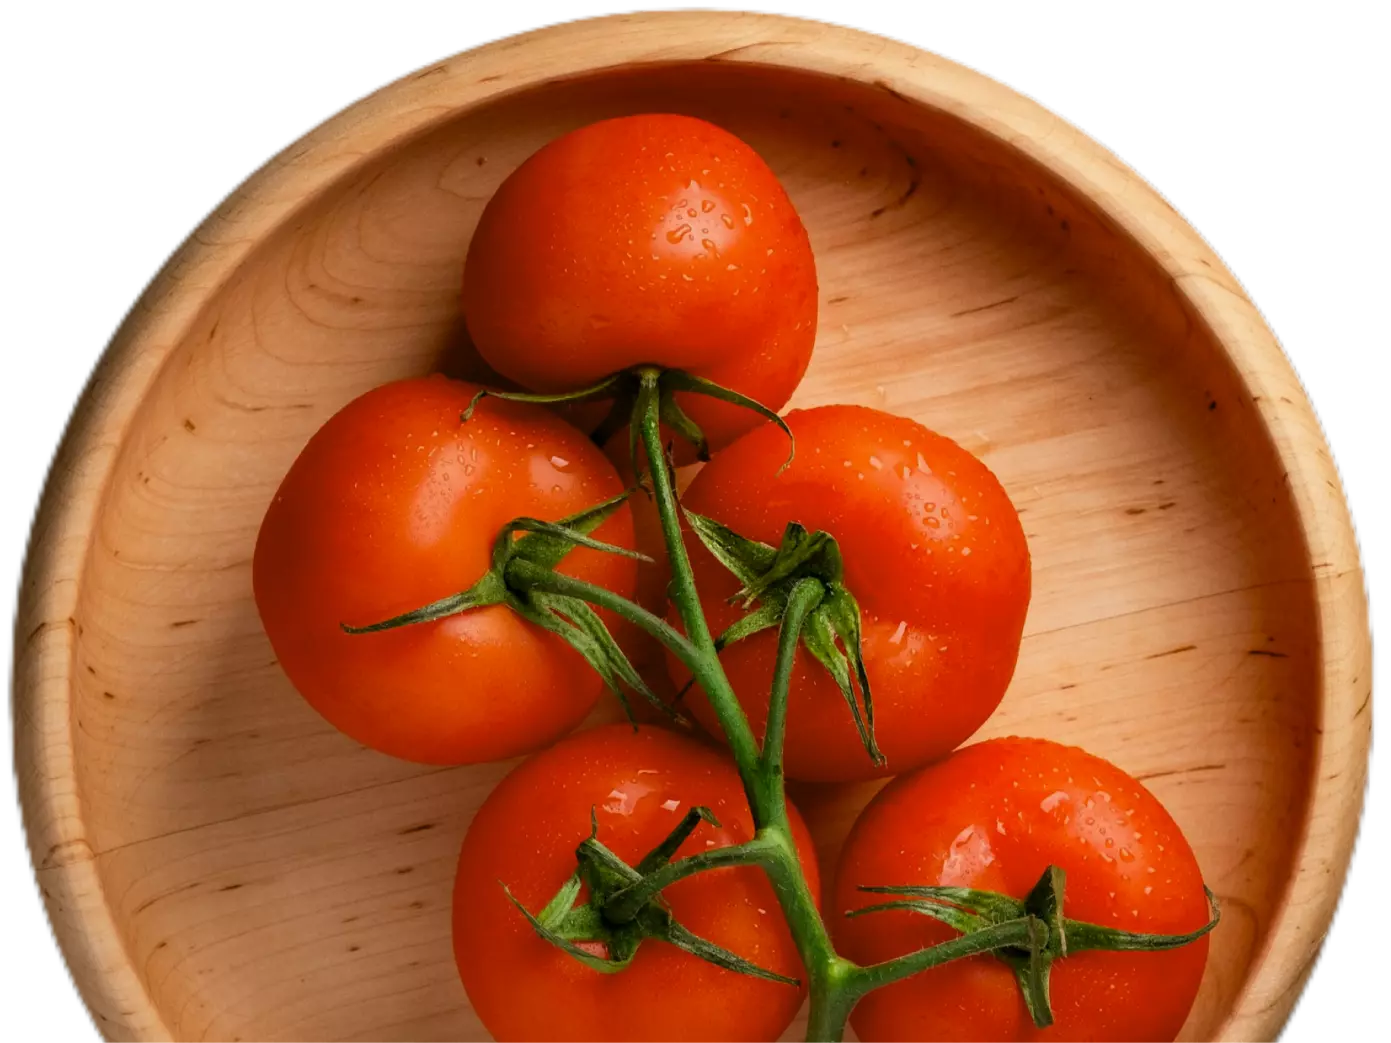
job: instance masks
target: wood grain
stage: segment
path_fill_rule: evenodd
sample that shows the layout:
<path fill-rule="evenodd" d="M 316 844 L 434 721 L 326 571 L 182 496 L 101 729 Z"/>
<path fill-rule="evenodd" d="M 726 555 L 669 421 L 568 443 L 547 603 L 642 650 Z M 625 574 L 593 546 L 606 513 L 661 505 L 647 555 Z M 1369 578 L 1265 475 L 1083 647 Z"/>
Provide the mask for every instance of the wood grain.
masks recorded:
<path fill-rule="evenodd" d="M 314 428 L 353 396 L 382 381 L 435 368 L 477 372 L 456 308 L 462 260 L 481 207 L 502 178 L 546 139 L 600 116 L 664 108 L 712 118 L 749 140 L 779 172 L 808 225 L 818 258 L 822 299 L 817 355 L 795 404 L 854 401 L 908 414 L 954 437 L 988 461 L 1020 507 L 1035 560 L 1035 589 L 1018 676 L 986 734 L 1031 733 L 1082 744 L 1144 778 L 1181 822 L 1227 911 L 1185 1038 L 1265 1039 L 1279 1030 L 1309 969 L 1337 899 L 1360 814 L 1370 722 L 1370 649 L 1361 569 L 1337 474 L 1312 411 L 1279 347 L 1232 276 L 1176 212 L 1113 156 L 1029 100 L 947 61 L 871 36 L 781 17 L 691 13 L 601 19 L 513 38 L 427 68 L 356 104 L 280 155 L 233 194 L 169 261 L 108 348 L 71 421 L 35 522 L 16 625 L 17 769 L 33 860 L 55 930 L 84 997 L 108 1038 L 480 1038 L 452 966 L 446 913 L 454 856 L 473 810 L 509 765 L 439 771 L 385 759 L 332 732 L 288 687 L 260 628 L 249 590 L 252 540 L 273 488 Z M 836 791 L 799 789 L 827 863 L 870 788 Z"/>

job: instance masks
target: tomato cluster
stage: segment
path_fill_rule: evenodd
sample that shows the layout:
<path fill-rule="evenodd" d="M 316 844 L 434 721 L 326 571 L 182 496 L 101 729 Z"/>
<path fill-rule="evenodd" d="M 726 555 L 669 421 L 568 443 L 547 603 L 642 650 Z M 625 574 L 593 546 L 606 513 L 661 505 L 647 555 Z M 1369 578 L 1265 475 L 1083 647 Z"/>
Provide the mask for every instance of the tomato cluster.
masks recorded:
<path fill-rule="evenodd" d="M 255 599 L 279 662 L 304 699 L 347 736 L 384 753 L 425 763 L 469 764 L 531 754 L 485 800 L 463 841 L 454 896 L 454 945 L 461 978 L 476 1013 L 497 1039 L 774 1039 L 788 1027 L 808 990 L 841 988 L 845 958 L 867 968 L 953 939 L 992 909 L 1035 909 L 1035 881 L 1066 872 L 1066 923 L 1102 941 L 1071 956 L 1054 937 L 1050 1029 L 1019 988 L 1021 949 L 969 956 L 858 995 L 851 1021 L 862 1039 L 1173 1038 L 1186 1018 L 1206 962 L 1207 938 L 1153 952 L 1104 951 L 1206 930 L 1209 908 L 1194 854 L 1160 803 L 1122 770 L 1085 752 L 1042 740 L 997 740 L 959 749 L 999 705 L 1015 669 L 1031 590 L 1030 553 L 1016 512 L 996 475 L 958 444 L 910 419 L 849 404 L 794 411 L 772 424 L 806 372 L 815 338 L 818 283 L 810 241 L 788 195 L 761 157 L 731 133 L 689 116 L 645 115 L 601 121 L 553 140 L 508 176 L 484 210 L 464 264 L 462 303 L 472 341 L 490 366 L 526 391 L 494 391 L 433 375 L 370 390 L 327 421 L 296 458 L 264 516 L 252 564 Z M 803 820 L 781 797 L 782 777 L 826 784 L 897 775 L 865 809 L 843 849 L 822 929 L 816 857 Z M 673 460 L 714 452 L 680 496 L 681 531 L 644 489 L 669 467 L 624 432 L 658 407 Z M 605 687 L 648 696 L 685 727 L 608 725 L 576 732 Z M 734 758 L 718 745 L 742 717 L 765 752 L 776 731 L 778 755 L 757 770 L 777 784 L 774 800 L 732 739 Z M 718 636 L 708 651 L 727 688 L 692 682 L 701 641 L 691 610 Z M 633 666 L 641 636 L 667 645 L 643 678 Z M 674 574 L 693 580 L 700 604 L 667 602 Z M 617 396 L 618 425 L 600 422 L 594 387 Z"/>

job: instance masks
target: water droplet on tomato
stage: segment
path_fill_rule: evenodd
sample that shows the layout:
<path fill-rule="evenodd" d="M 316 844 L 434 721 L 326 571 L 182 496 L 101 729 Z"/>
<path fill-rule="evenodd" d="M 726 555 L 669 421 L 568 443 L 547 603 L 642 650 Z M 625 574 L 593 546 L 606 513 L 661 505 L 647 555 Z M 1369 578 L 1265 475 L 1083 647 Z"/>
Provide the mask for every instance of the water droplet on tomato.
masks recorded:
<path fill-rule="evenodd" d="M 703 212 L 708 213 L 713 212 L 716 208 L 716 203 L 710 199 L 706 199 L 702 201 L 701 208 Z"/>
<path fill-rule="evenodd" d="M 692 230 L 691 225 L 683 223 L 678 227 L 667 232 L 666 235 L 667 240 L 674 245 L 679 244 L 685 239 L 691 236 Z"/>
<path fill-rule="evenodd" d="M 1134 859 L 1133 853 L 1127 848 L 1123 847 L 1119 850 L 1118 854 L 1122 862 L 1132 862 Z"/>
<path fill-rule="evenodd" d="M 731 215 L 727 214 L 721 214 L 721 220 L 728 228 L 733 229 L 735 226 L 735 222 Z"/>
<path fill-rule="evenodd" d="M 718 253 L 717 246 L 713 240 L 706 238 L 701 241 L 701 244 L 704 249 L 711 253 Z"/>

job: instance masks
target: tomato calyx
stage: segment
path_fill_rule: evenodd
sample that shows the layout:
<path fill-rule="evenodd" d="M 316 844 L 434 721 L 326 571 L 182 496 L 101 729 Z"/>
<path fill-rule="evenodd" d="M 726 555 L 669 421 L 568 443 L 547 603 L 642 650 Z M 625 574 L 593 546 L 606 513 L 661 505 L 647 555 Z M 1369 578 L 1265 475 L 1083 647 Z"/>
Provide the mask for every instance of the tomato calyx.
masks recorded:
<path fill-rule="evenodd" d="M 527 567 L 535 574 L 551 575 L 571 550 L 581 547 L 648 562 L 647 555 L 595 539 L 590 534 L 624 504 L 632 492 L 628 491 L 554 523 L 526 517 L 515 519 L 502 528 L 495 539 L 490 568 L 468 589 L 388 619 L 361 626 L 339 624 L 347 634 L 363 635 L 431 622 L 487 606 L 504 605 L 532 623 L 562 638 L 596 670 L 633 720 L 626 692 L 635 692 L 676 720 L 682 719 L 669 705 L 652 691 L 628 659 L 592 606 L 582 598 L 540 589 L 518 578 Z"/>
<path fill-rule="evenodd" d="M 793 444 L 786 463 L 791 462 L 796 443 L 785 421 L 773 410 L 752 398 L 715 382 L 682 370 L 647 365 L 634 367 L 610 375 L 589 387 L 553 393 L 521 392 L 481 389 L 461 414 L 461 421 L 467 423 L 478 403 L 485 397 L 544 405 L 570 405 L 599 400 L 612 400 L 612 407 L 590 436 L 601 445 L 627 423 L 630 428 L 630 446 L 636 475 L 641 473 L 637 441 L 638 422 L 647 408 L 646 395 L 657 395 L 660 422 L 693 446 L 700 461 L 710 460 L 710 448 L 704 432 L 681 407 L 676 398 L 677 393 L 700 395 L 747 409 L 780 426 Z"/>
<path fill-rule="evenodd" d="M 894 900 L 848 911 L 849 917 L 894 910 L 909 911 L 928 916 L 956 930 L 965 938 L 1022 924 L 1024 941 L 991 948 L 995 956 L 1013 969 L 1028 1010 L 1036 1026 L 1042 1029 L 1054 1024 L 1050 998 L 1050 973 L 1053 961 L 1081 951 L 1160 951 L 1189 945 L 1214 930 L 1221 918 L 1220 909 L 1212 890 L 1205 888 L 1211 914 L 1208 922 L 1196 931 L 1178 935 L 1135 933 L 1067 918 L 1062 914 L 1066 875 L 1058 866 L 1049 866 L 1023 901 L 995 892 L 948 886 L 860 886 L 861 892 L 894 896 Z M 916 953 L 881 965 L 887 981 L 902 976 L 893 973 L 895 963 L 910 967 Z"/>
<path fill-rule="evenodd" d="M 532 913 L 502 884 L 504 891 L 538 936 L 588 967 L 603 973 L 616 973 L 628 968 L 643 941 L 657 939 L 726 970 L 797 987 L 801 981 L 767 970 L 695 934 L 680 924 L 661 896 L 661 890 L 678 879 L 713 868 L 752 864 L 763 858 L 762 844 L 758 840 L 705 852 L 672 862 L 675 852 L 702 822 L 720 826 L 710 808 L 693 807 L 671 833 L 634 867 L 628 864 L 598 840 L 598 821 L 591 811 L 591 834 L 576 848 L 577 870 L 537 914 Z"/>
<path fill-rule="evenodd" d="M 742 536 L 711 518 L 686 510 L 685 515 L 693 531 L 713 556 L 744 584 L 729 601 L 754 609 L 731 625 L 715 639 L 717 651 L 757 633 L 782 624 L 796 593 L 804 608 L 799 614 L 801 643 L 833 678 L 846 700 L 863 746 L 876 766 L 886 763 L 875 739 L 872 693 L 862 654 L 861 611 L 857 601 L 845 584 L 843 560 L 836 540 L 826 531 L 810 531 L 796 522 L 788 523 L 777 548 Z M 820 598 L 808 597 L 807 584 L 819 587 Z"/>

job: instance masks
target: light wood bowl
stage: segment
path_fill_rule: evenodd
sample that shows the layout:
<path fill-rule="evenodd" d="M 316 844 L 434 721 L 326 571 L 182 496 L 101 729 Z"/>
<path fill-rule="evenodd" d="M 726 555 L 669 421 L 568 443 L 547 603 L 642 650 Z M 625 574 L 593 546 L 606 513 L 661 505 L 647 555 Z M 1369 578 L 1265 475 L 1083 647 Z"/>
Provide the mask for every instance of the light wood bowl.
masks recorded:
<path fill-rule="evenodd" d="M 923 52 L 857 32 L 771 16 L 689 13 L 586 21 L 507 40 L 428 67 L 357 103 L 275 158 L 220 206 L 168 262 L 111 343 L 73 416 L 35 522 L 18 613 L 15 700 L 18 776 L 33 859 L 55 933 L 100 1030 L 111 1038 L 384 1039 L 481 1037 L 452 962 L 448 908 L 456 851 L 473 811 L 510 764 L 442 771 L 372 754 L 332 730 L 295 694 L 278 667 L 251 601 L 250 560 L 258 523 L 283 473 L 318 424 L 359 392 L 405 374 L 472 367 L 457 304 L 462 262 L 479 211 L 502 178 L 543 142 L 584 122 L 620 113 L 673 109 L 711 118 L 750 141 L 780 174 L 811 232 L 823 292 L 818 349 L 795 405 L 855 401 L 910 415 L 964 443 L 998 473 L 1022 513 L 1034 556 L 1035 593 L 1016 679 L 986 734 L 1029 733 L 1083 745 L 1143 778 L 1183 825 L 1226 912 L 1185 1038 L 1265 1039 L 1278 1031 L 1303 985 L 1337 900 L 1358 823 L 1369 737 L 1370 646 L 1357 549 L 1336 471 L 1311 408 L 1275 340 L 1230 273 L 1183 219 L 1114 156 L 1038 105 L 980 75 Z M 825 866 L 866 791 L 796 794 L 817 825 Z"/>

